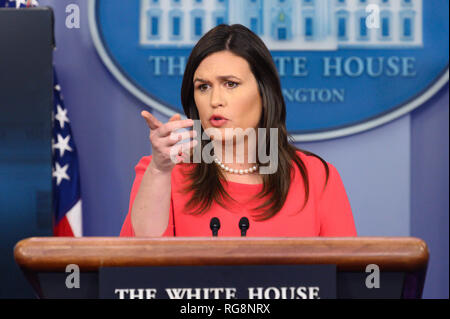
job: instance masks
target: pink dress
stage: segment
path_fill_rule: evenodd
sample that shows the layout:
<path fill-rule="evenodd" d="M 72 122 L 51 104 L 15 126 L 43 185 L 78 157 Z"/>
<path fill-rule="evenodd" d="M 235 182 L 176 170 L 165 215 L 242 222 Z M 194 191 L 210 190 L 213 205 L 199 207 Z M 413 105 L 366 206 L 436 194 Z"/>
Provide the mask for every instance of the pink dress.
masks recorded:
<path fill-rule="evenodd" d="M 217 236 L 240 236 L 239 221 L 244 216 L 250 220 L 250 226 L 247 232 L 247 237 L 313 237 L 318 236 L 341 237 L 357 236 L 357 234 L 350 204 L 343 184 L 339 174 L 335 167 L 328 163 L 329 169 L 329 179 L 326 189 L 322 192 L 326 176 L 325 167 L 318 158 L 297 151 L 297 153 L 304 162 L 308 172 L 310 187 L 309 201 L 303 210 L 299 212 L 303 204 L 305 191 L 303 181 L 297 166 L 294 165 L 295 172 L 285 204 L 275 216 L 265 221 L 257 221 L 252 219 L 252 208 L 263 202 L 266 199 L 252 200 L 252 196 L 262 190 L 262 184 L 245 184 L 234 182 L 223 182 L 224 188 L 237 202 L 226 209 L 214 202 L 209 211 L 202 215 L 196 216 L 185 213 L 185 205 L 189 199 L 189 194 L 183 194 L 179 190 L 185 179 L 181 172 L 184 166 L 196 164 L 177 164 L 172 172 L 171 179 L 172 184 L 169 224 L 163 236 L 192 236 L 207 237 L 211 236 L 210 221 L 213 216 L 219 218 L 221 226 Z M 143 176 L 153 156 L 144 156 L 135 167 L 136 175 L 131 191 L 129 209 L 121 230 L 120 236 L 135 236 L 131 222 L 130 213 Z"/>

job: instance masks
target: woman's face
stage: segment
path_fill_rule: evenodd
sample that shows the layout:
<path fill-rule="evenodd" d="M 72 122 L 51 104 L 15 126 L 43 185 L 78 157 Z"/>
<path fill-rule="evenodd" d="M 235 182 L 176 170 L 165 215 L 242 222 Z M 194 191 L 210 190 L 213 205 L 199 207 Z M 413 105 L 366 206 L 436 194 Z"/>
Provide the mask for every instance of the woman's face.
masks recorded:
<path fill-rule="evenodd" d="M 219 129 L 223 140 L 225 137 L 225 128 L 240 128 L 244 130 L 251 128 L 256 129 L 260 120 L 262 109 L 262 105 L 257 83 L 248 63 L 245 59 L 234 54 L 229 51 L 220 51 L 207 56 L 199 65 L 193 77 L 194 85 L 194 98 L 199 114 L 203 129 L 214 128 Z M 213 135 L 211 138 L 216 139 Z"/>

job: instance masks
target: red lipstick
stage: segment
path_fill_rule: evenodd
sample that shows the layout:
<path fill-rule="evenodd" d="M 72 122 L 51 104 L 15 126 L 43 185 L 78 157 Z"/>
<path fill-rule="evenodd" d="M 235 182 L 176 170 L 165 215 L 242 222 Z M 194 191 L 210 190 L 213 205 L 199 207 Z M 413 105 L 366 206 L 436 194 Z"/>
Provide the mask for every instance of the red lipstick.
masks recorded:
<path fill-rule="evenodd" d="M 220 115 L 215 115 L 215 114 L 211 116 L 209 120 L 211 124 L 215 127 L 220 127 L 224 125 L 224 124 L 229 120 L 224 117 Z"/>

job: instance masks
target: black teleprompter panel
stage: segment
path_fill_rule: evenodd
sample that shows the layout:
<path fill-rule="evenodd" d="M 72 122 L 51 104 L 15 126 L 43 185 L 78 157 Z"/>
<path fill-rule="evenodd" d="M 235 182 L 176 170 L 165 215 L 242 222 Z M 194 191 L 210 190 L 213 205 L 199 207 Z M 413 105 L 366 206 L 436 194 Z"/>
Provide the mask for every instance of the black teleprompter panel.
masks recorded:
<path fill-rule="evenodd" d="M 13 259 L 13 249 L 18 240 L 32 236 L 52 236 L 51 187 L 52 178 L 51 161 L 51 119 L 53 91 L 53 64 L 52 56 L 54 47 L 53 24 L 53 11 L 48 7 L 23 9 L 7 8 L 0 9 L 0 215 L 0 253 L 1 257 L 0 262 L 0 298 L 31 298 L 35 295 Z"/>

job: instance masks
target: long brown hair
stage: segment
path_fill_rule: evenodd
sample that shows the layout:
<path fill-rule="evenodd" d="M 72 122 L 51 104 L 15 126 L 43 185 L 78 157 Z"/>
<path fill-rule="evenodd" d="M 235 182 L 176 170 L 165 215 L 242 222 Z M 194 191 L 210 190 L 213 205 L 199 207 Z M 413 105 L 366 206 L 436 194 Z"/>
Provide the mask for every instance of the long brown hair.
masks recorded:
<path fill-rule="evenodd" d="M 229 25 L 221 24 L 207 32 L 197 43 L 193 49 L 187 62 L 182 83 L 181 94 L 181 100 L 185 114 L 189 118 L 199 121 L 199 114 L 194 99 L 194 93 L 193 76 L 201 61 L 213 53 L 226 50 L 245 59 L 249 64 L 252 72 L 257 81 L 262 103 L 262 113 L 258 127 L 266 129 L 266 150 L 270 148 L 269 128 L 278 128 L 278 168 L 274 174 L 263 174 L 263 190 L 255 197 L 260 198 L 268 196 L 267 201 L 252 210 L 260 212 L 252 216 L 256 220 L 266 220 L 274 216 L 284 205 L 293 177 L 293 161 L 299 169 L 305 186 L 305 200 L 300 211 L 306 206 L 309 196 L 309 180 L 306 166 L 295 151 L 299 151 L 319 158 L 325 167 L 326 173 L 326 185 L 328 181 L 329 169 L 325 160 L 310 152 L 299 149 L 292 145 L 292 137 L 288 135 L 286 128 L 286 107 L 282 94 L 280 80 L 270 52 L 260 38 L 245 26 L 239 24 Z M 184 192 L 193 192 L 186 209 L 193 215 L 205 213 L 211 206 L 214 201 L 225 208 L 227 200 L 233 200 L 225 190 L 220 181 L 226 179 L 216 164 L 212 165 L 202 161 L 198 164 L 190 166 L 191 168 L 185 175 L 190 183 L 184 188 Z M 202 139 L 201 144 L 202 150 L 207 142 Z"/>

